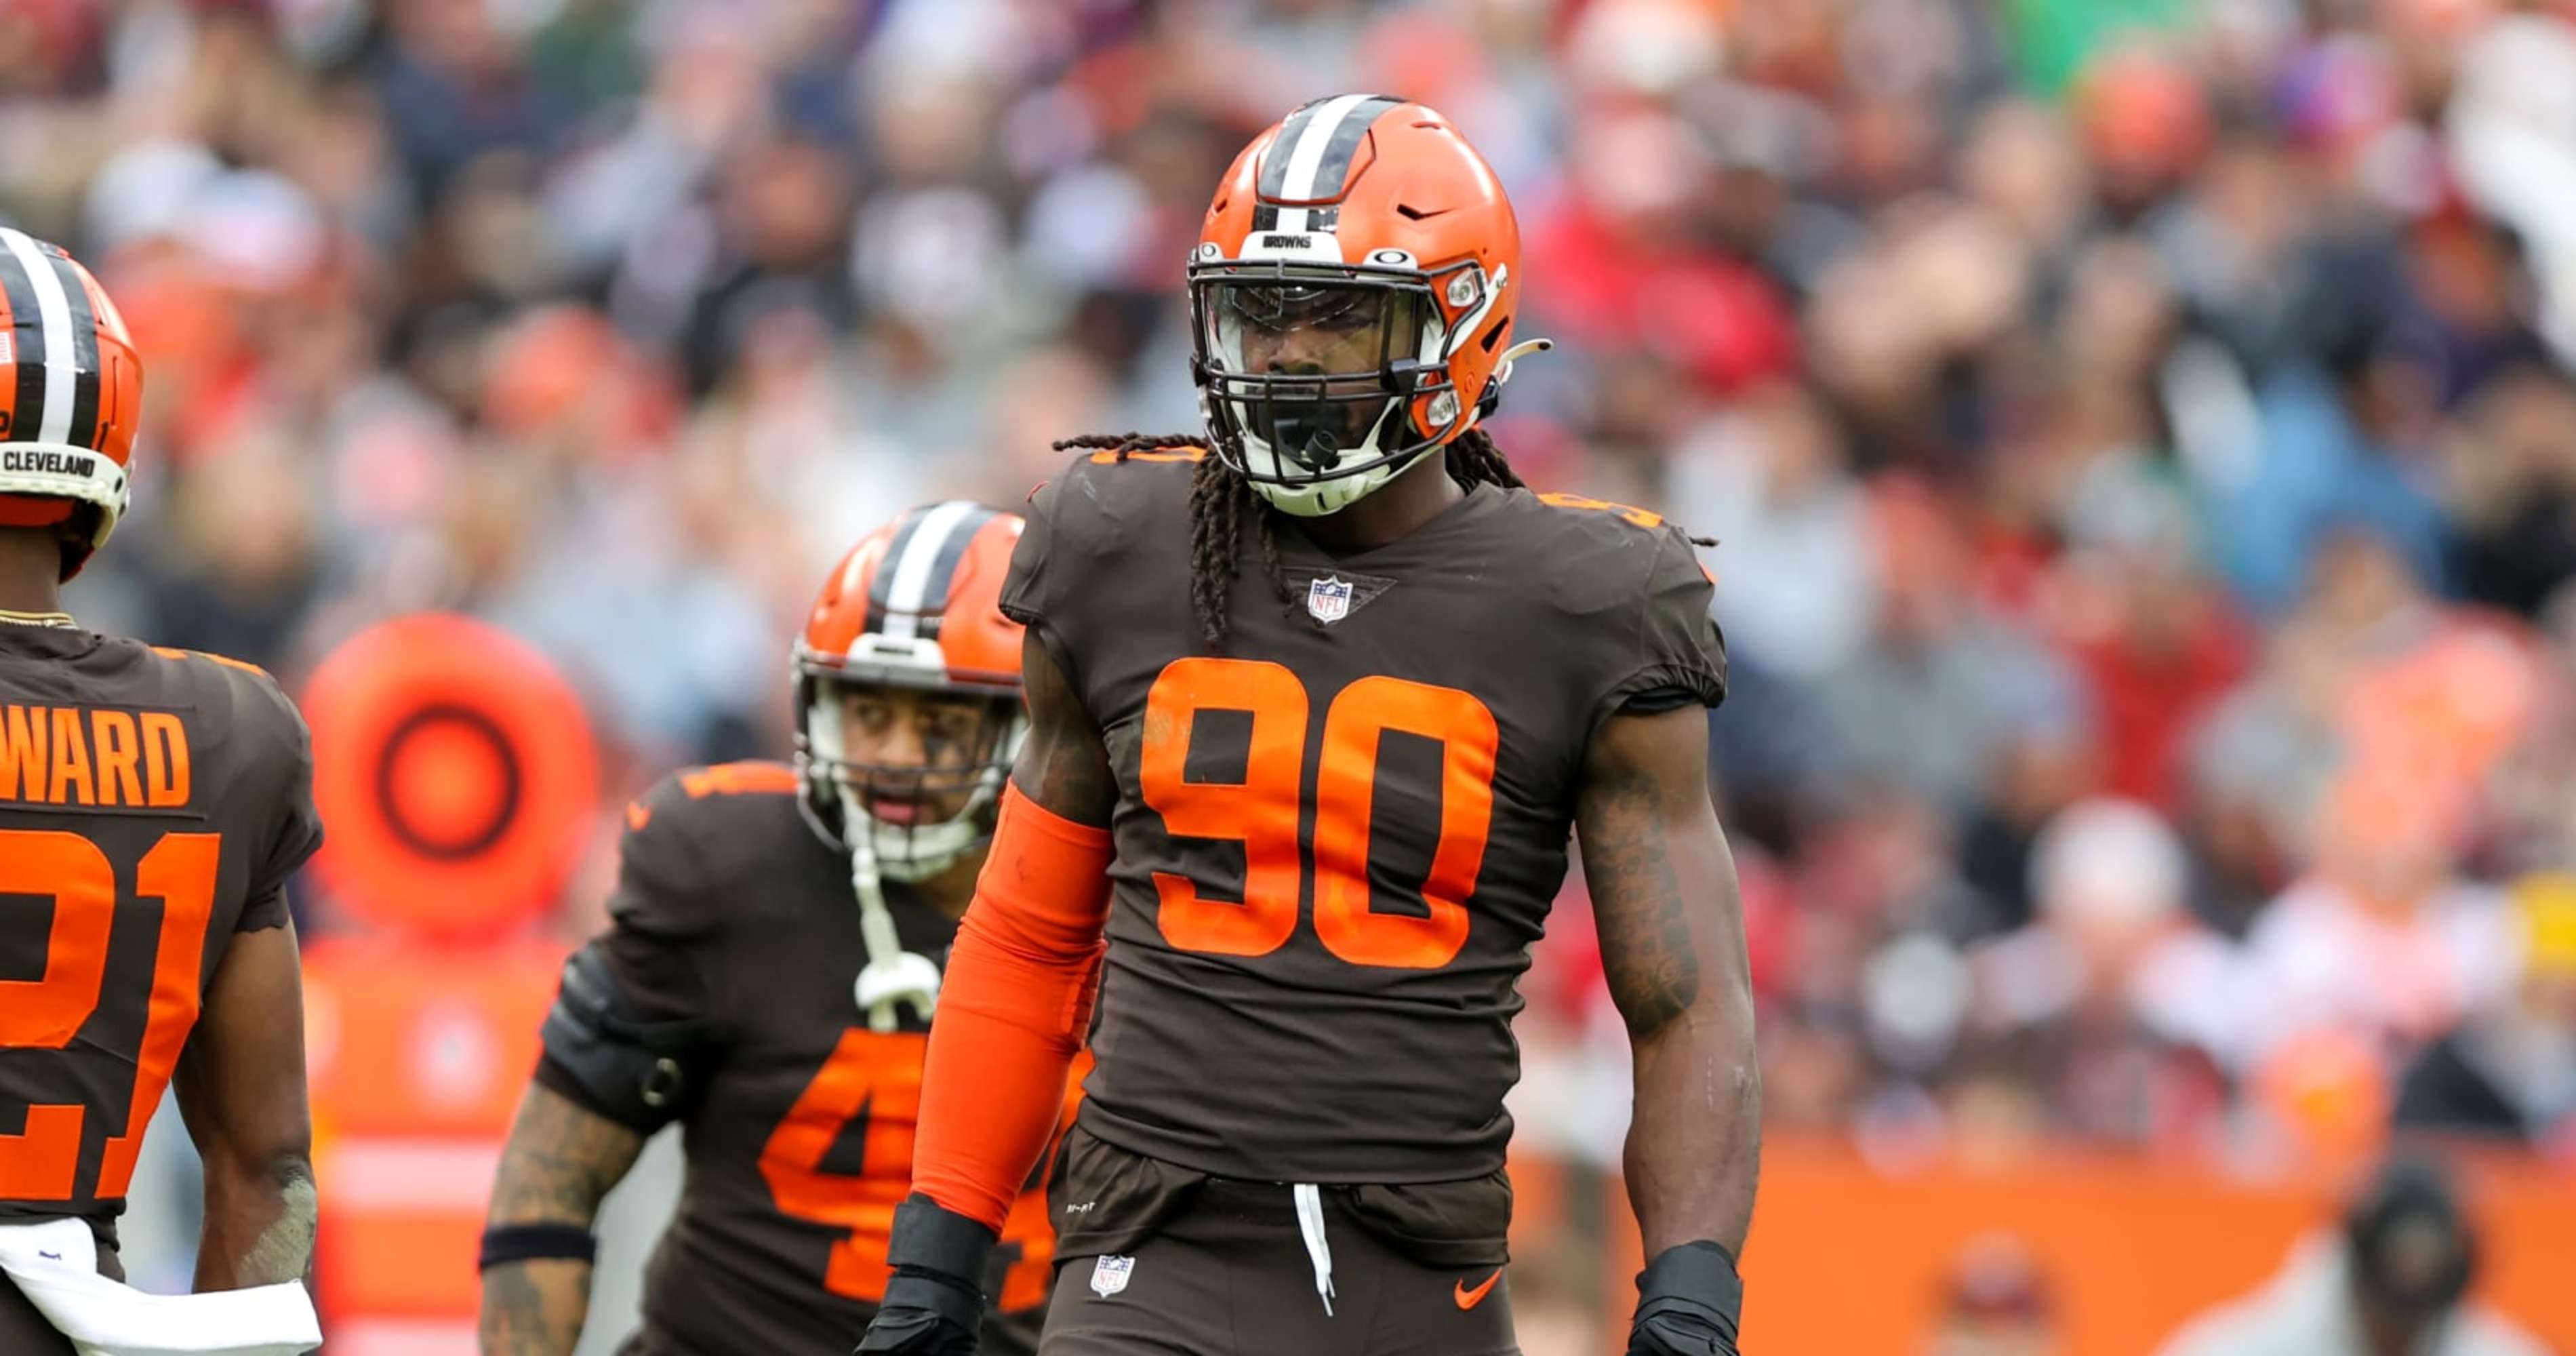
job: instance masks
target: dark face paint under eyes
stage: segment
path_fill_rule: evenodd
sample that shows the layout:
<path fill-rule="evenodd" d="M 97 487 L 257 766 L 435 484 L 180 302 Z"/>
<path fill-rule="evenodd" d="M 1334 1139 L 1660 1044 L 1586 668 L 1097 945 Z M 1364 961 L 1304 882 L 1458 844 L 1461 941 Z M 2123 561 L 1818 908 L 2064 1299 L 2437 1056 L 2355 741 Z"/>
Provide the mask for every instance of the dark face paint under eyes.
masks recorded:
<path fill-rule="evenodd" d="M 978 768 L 990 756 L 1009 715 L 1006 706 L 986 700 L 925 693 L 897 687 L 835 683 L 829 697 L 837 704 L 846 780 L 878 818 L 940 822 L 962 814 L 974 793 Z"/>

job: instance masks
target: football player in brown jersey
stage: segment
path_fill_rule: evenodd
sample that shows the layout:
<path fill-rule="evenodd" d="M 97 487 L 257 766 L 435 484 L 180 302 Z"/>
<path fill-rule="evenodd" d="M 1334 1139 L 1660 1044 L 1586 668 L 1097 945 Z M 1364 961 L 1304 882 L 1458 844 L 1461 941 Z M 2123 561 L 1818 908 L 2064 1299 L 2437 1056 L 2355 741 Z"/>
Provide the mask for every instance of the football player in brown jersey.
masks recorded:
<path fill-rule="evenodd" d="M 62 611 L 58 591 L 115 530 L 127 504 L 141 394 L 141 367 L 122 318 L 96 278 L 57 247 L 0 227 L 0 902 L 0 1181 L 0 1351 L 55 1356 L 131 1323 L 195 1325 L 193 1351 L 264 1338 L 272 1350 L 305 1349 L 320 1339 L 302 1283 L 311 1257 L 317 1202 L 310 1162 L 298 950 L 283 886 L 321 842 L 304 721 L 268 675 L 246 664 L 93 633 Z M 268 1287 L 247 1329 L 207 1316 L 244 1298 L 151 1318 L 97 1278 L 121 1279 L 115 1231 L 148 1122 L 174 1078 L 186 1127 L 205 1163 L 205 1212 L 194 1281 L 198 1292 Z"/>
<path fill-rule="evenodd" d="M 1516 986 L 1579 837 L 1611 991 L 1633 1037 L 1636 1088 L 1626 1177 L 1647 1250 L 1631 1353 L 1733 1353 L 1758 1156 L 1758 1087 L 1739 893 L 1707 779 L 1707 709 L 1724 697 L 1724 655 L 1691 541 L 1647 511 L 1524 490 L 1477 425 L 1527 345 L 1509 337 L 1523 279 L 1514 214 L 1490 168 L 1443 116 L 1398 98 L 1346 94 L 1301 107 L 1246 148 L 1216 194 L 1187 271 L 1206 438 L 1073 440 L 1090 453 L 1034 496 L 1002 606 L 1030 629 L 1023 663 L 1033 726 L 1005 790 L 993 852 L 955 946 L 924 1088 L 915 1179 L 889 1249 L 898 1274 L 860 1352 L 970 1352 L 984 1257 L 1055 1121 L 1061 1077 L 1087 1030 L 1097 1062 L 1053 1173 L 1062 1270 L 1041 1349 L 1052 1356 L 1159 1351 L 1482 1356 L 1515 1350 L 1506 1291 L 1506 1092 L 1517 1079 Z M 1247 573 L 1267 579 L 1270 597 L 1241 600 L 1231 586 Z"/>
<path fill-rule="evenodd" d="M 886 1237 L 909 1182 L 922 1056 L 944 955 L 984 857 L 1005 772 L 1027 728 L 1020 697 L 1021 630 L 997 605 L 1021 518 L 967 501 L 918 507 L 856 545 L 826 579 L 793 652 L 797 761 L 696 768 L 666 779 L 629 807 L 609 929 L 573 956 L 543 1030 L 544 1054 L 503 1154 L 484 1243 L 481 1342 L 485 1356 L 566 1356 L 585 1321 L 596 1210 L 655 1129 L 677 1120 L 686 1130 L 683 1195 L 647 1272 L 641 1330 L 621 1349 L 629 1356 L 697 1356 L 835 1350 L 872 1315 L 887 1279 Z M 992 1350 L 1030 1351 L 1052 1269 L 1043 1200 L 1033 1192 L 1009 1217 L 984 1333 Z"/>

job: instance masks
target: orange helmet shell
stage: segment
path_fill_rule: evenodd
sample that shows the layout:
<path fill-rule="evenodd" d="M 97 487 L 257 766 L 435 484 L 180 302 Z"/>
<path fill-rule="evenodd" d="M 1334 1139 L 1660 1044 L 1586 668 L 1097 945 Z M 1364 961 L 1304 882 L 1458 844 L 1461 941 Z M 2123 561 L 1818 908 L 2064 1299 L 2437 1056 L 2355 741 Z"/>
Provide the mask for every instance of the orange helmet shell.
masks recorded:
<path fill-rule="evenodd" d="M 57 519 L 22 498 L 90 503 L 100 511 L 88 548 L 106 543 L 130 498 L 130 473 L 141 400 L 142 365 L 122 316 L 95 278 L 60 247 L 0 226 L 0 501 L 18 509 L 1 520 L 32 523 Z M 77 572 L 82 555 L 66 558 L 64 578 Z"/>
<path fill-rule="evenodd" d="M 1020 689 L 1022 627 L 1000 612 L 999 600 L 1012 552 L 1026 524 L 1019 516 L 959 499 L 914 509 L 857 543 L 828 575 L 797 643 L 799 668 L 856 681 L 879 681 L 922 688 L 1016 695 Z"/>
<path fill-rule="evenodd" d="M 1447 118 L 1423 105 L 1388 96 L 1342 95 L 1309 103 L 1260 135 L 1238 156 L 1212 201 L 1188 269 L 1195 289 L 1210 282 L 1271 277 L 1335 277 L 1397 285 L 1425 293 L 1438 323 L 1437 352 L 1420 356 L 1426 365 L 1407 412 L 1416 447 L 1446 444 L 1471 427 L 1497 393 L 1492 378 L 1509 347 L 1520 287 L 1521 241 L 1515 213 L 1491 167 Z M 1210 371 L 1202 317 L 1201 388 L 1212 404 L 1222 402 L 1226 378 Z M 1212 431 L 1223 441 L 1225 421 L 1211 416 Z"/>

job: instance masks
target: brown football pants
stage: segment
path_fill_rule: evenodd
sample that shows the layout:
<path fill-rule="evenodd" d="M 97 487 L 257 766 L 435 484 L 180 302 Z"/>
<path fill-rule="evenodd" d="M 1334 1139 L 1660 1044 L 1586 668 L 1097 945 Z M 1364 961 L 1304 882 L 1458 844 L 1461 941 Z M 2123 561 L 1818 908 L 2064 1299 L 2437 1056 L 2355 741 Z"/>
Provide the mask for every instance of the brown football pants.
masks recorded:
<path fill-rule="evenodd" d="M 1334 1290 L 1328 1315 L 1288 1185 L 1210 1181 L 1125 1259 L 1078 1254 L 1060 1260 L 1039 1356 L 1445 1356 L 1518 1356 L 1506 1281 L 1495 1268 L 1433 1269 L 1406 1259 L 1325 1202 L 1323 1232 Z"/>

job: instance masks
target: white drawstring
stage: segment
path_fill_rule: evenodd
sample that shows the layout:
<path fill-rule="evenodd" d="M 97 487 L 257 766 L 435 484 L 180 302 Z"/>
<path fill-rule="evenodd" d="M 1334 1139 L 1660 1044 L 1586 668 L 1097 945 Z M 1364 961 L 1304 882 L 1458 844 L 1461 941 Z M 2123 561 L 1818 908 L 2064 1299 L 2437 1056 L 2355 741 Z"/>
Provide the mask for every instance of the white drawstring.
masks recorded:
<path fill-rule="evenodd" d="M 1301 1234 L 1313 1266 L 1317 1289 L 1328 1317 L 1333 1314 L 1331 1299 L 1335 1293 L 1331 1278 L 1331 1256 L 1325 1234 L 1324 1219 L 1319 1187 L 1313 1184 L 1294 1184 L 1292 1191 Z"/>

